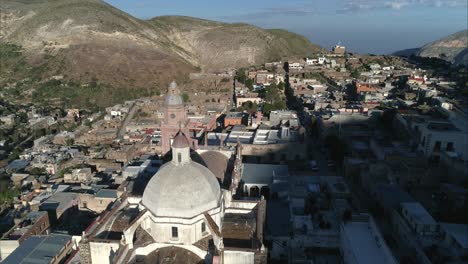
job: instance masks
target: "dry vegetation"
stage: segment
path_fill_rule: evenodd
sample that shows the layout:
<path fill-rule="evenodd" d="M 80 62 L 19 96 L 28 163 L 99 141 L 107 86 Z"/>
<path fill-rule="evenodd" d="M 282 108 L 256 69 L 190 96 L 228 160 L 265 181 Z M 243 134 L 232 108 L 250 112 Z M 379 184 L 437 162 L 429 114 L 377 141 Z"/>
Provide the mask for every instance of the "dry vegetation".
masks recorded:
<path fill-rule="evenodd" d="M 13 43 L 21 53 L 18 66 L 13 63 L 0 73 L 0 87 L 14 87 L 12 95 L 19 95 L 48 103 L 82 105 L 93 105 L 97 104 L 101 106 L 142 95 L 151 95 L 164 90 L 168 82 L 174 79 L 185 82 L 190 72 L 205 71 L 219 71 L 229 68 L 236 68 L 259 64 L 291 55 L 306 55 L 321 49 L 301 36 L 282 30 L 267 30 L 245 24 L 229 24 L 187 17 L 159 17 L 148 21 L 135 18 L 99 0 L 13 0 L 2 3 L 2 28 L 0 32 L 0 43 L 6 47 Z M 52 76 L 64 77 L 58 82 L 49 82 Z M 21 70 L 12 70 L 20 66 Z M 89 87 L 94 87 L 91 93 Z"/>

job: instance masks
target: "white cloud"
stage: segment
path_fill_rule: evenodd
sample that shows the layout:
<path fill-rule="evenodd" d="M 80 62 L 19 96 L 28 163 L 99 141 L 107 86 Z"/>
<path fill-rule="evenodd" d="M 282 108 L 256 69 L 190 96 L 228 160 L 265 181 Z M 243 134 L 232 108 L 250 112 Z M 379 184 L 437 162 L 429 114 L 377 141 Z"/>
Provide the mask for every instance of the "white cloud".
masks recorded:
<path fill-rule="evenodd" d="M 390 8 L 392 9 L 399 10 L 403 7 L 409 4 L 405 2 L 386 2 L 385 4 L 384 2 L 384 7 Z"/>
<path fill-rule="evenodd" d="M 386 8 L 396 10 L 400 10 L 404 8 L 408 8 L 421 7 L 425 6 L 428 7 L 467 7 L 468 5 L 467 0 L 397 0 L 393 1 L 383 0 L 349 0 L 347 1 L 343 0 L 344 8 L 340 11 L 348 11 L 346 12 L 357 11 L 375 9 L 384 9 Z"/>

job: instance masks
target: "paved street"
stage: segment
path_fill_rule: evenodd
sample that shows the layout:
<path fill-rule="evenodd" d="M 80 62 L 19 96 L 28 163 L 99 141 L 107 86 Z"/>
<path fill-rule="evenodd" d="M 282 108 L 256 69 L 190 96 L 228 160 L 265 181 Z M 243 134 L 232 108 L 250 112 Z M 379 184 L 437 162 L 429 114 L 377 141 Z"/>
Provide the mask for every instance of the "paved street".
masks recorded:
<path fill-rule="evenodd" d="M 125 118 L 122 123 L 117 134 L 117 138 L 123 138 L 124 134 L 125 136 L 126 127 L 133 117 L 138 107 L 135 106 L 135 103 L 132 103 L 131 108 L 130 106 L 129 112 L 125 117 Z"/>

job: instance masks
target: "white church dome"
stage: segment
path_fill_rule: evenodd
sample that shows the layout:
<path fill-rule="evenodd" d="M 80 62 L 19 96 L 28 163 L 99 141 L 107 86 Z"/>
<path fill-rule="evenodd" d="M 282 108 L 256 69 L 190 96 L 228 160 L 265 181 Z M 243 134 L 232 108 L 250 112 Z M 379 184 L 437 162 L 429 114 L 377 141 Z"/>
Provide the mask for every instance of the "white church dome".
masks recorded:
<path fill-rule="evenodd" d="M 173 160 L 163 165 L 157 173 L 152 178 L 149 182 L 143 194 L 141 203 L 156 216 L 163 217 L 192 218 L 214 208 L 219 206 L 221 196 L 221 192 L 219 184 L 214 174 L 207 168 L 195 162 L 190 159 L 189 148 L 187 144 L 173 144 Z M 183 142 L 182 137 L 186 137 L 180 131 L 174 139 L 174 142 Z"/>
<path fill-rule="evenodd" d="M 181 96 L 180 97 L 180 92 L 178 88 L 177 89 L 177 85 L 174 80 L 169 86 L 168 91 L 168 93 L 165 98 L 165 104 L 169 106 L 179 106 L 183 105 L 183 100 Z"/>
<path fill-rule="evenodd" d="M 171 95 L 167 95 L 165 99 L 165 104 L 171 106 L 176 106 L 183 105 L 183 100 L 181 96 L 180 95 L 172 94 Z"/>

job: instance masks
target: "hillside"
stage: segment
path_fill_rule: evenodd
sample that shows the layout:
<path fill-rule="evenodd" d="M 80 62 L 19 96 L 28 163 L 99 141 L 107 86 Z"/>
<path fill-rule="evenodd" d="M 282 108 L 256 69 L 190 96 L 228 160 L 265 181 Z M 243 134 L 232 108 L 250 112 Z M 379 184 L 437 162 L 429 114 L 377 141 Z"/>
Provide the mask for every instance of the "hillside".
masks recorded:
<path fill-rule="evenodd" d="M 460 64 L 468 65 L 468 30 L 464 30 L 438 40 L 427 44 L 420 48 L 407 50 L 399 51 L 393 54 L 400 56 L 406 56 L 415 55 L 423 57 L 433 57 L 443 59 L 457 65 Z"/>
<path fill-rule="evenodd" d="M 464 30 L 428 44 L 424 46 L 418 51 L 417 55 L 424 57 L 436 57 L 444 59 L 451 62 L 455 64 L 463 64 L 468 65 L 468 30 Z"/>
<path fill-rule="evenodd" d="M 80 84 L 97 84 L 114 88 L 117 94 L 122 87 L 126 89 L 145 90 L 144 94 L 151 94 L 158 90 L 162 91 L 170 80 L 175 79 L 183 82 L 187 80 L 188 73 L 202 70 L 210 71 L 249 66 L 291 55 L 305 55 L 321 49 L 302 36 L 282 30 L 267 30 L 245 24 L 230 24 L 187 17 L 172 16 L 158 17 L 147 21 L 139 19 L 119 10 L 100 0 L 10 0 L 1 2 L 2 24 L 0 31 L 0 42 L 3 52 L 13 51 L 21 54 L 22 67 L 18 70 L 14 62 L 5 63 L 0 70 L 0 87 L 22 84 L 24 78 L 32 77 L 42 83 L 53 75 L 62 78 L 61 85 L 68 80 Z M 27 87 L 34 87 L 30 80 Z M 26 94 L 26 91 L 15 91 L 21 93 Z"/>
<path fill-rule="evenodd" d="M 251 25 L 238 23 L 234 24 L 230 24 L 188 17 L 176 16 L 165 16 L 152 19 L 149 22 L 160 30 L 164 30 L 165 35 L 174 43 L 192 55 L 194 59 L 203 70 L 210 71 L 222 68 L 234 68 L 263 63 L 269 61 L 278 60 L 285 56 L 302 55 L 306 55 L 321 51 L 321 48 L 300 35 L 283 30 L 277 29 L 266 30 Z"/>
<path fill-rule="evenodd" d="M 68 78 L 82 82 L 88 82 L 95 79 L 114 85 L 132 85 L 138 87 L 154 86 L 159 81 L 168 81 L 186 72 L 195 70 L 194 66 L 183 58 L 188 55 L 180 54 L 163 35 L 159 34 L 148 23 L 137 19 L 101 1 L 95 0 L 37 0 L 33 1 L 23 0 L 15 0 L 9 3 L 2 12 L 7 14 L 4 24 L 5 28 L 0 37 L 0 41 L 16 44 L 22 47 L 29 61 L 33 63 L 42 62 L 44 55 L 52 62 L 48 64 L 50 69 L 44 74 L 64 75 Z"/>

